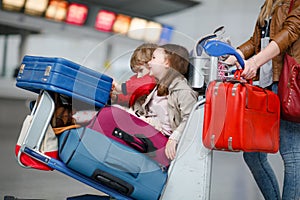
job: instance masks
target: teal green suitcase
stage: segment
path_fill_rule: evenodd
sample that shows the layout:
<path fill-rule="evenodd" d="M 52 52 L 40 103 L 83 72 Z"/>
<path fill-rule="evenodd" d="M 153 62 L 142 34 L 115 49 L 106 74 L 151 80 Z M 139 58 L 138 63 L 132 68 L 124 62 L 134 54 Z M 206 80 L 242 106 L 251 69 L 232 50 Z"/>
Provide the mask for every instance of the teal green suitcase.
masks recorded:
<path fill-rule="evenodd" d="M 63 132 L 59 137 L 59 158 L 65 163 L 67 167 L 76 171 L 91 179 L 117 191 L 121 194 L 125 195 L 134 199 L 153 200 L 159 199 L 167 178 L 167 171 L 162 170 L 158 164 L 147 156 L 133 149 L 111 139 L 96 131 L 86 127 L 84 127 L 77 129 L 73 129 Z"/>

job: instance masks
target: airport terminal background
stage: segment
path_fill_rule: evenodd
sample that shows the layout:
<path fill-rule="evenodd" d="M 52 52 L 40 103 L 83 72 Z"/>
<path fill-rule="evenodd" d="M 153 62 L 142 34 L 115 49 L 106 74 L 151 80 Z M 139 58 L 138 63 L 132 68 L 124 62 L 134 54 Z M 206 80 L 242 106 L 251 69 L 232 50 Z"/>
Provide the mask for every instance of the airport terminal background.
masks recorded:
<path fill-rule="evenodd" d="M 99 192 L 71 178 L 56 172 L 47 172 L 22 168 L 17 164 L 14 154 L 14 149 L 23 120 L 29 112 L 28 104 L 30 100 L 36 98 L 34 94 L 16 88 L 13 76 L 15 69 L 21 62 L 18 50 L 21 38 L 17 35 L 7 36 L 0 35 L 0 63 L 3 63 L 5 39 L 7 39 L 6 65 L 5 72 L 1 74 L 0 81 L 0 126 L 1 130 L 0 149 L 0 200 L 6 195 L 16 196 L 20 198 L 43 199 L 63 199 L 67 197 L 85 194 L 99 194 Z M 135 47 L 143 42 L 118 35 L 107 34 L 97 37 L 88 37 L 83 34 L 67 34 L 63 33 L 49 33 L 30 35 L 23 50 L 24 54 L 54 57 L 63 57 L 110 75 L 120 81 L 124 80 L 131 75 L 129 64 L 129 58 Z M 251 35 L 259 9 L 264 0 L 253 1 L 243 0 L 202 0 L 200 5 L 171 14 L 163 15 L 154 19 L 159 22 L 174 26 L 174 32 L 170 42 L 182 44 L 191 50 L 198 39 L 210 33 L 219 26 L 225 26 L 226 36 L 230 37 L 233 46 L 237 46 Z M 242 153 L 232 153 L 215 151 L 213 157 L 213 163 L 211 189 L 211 200 L 263 200 L 262 196 L 242 158 Z M 281 159 L 278 153 L 269 156 L 281 186 L 283 181 L 283 168 Z M 110 67 L 105 67 L 107 62 L 111 63 Z M 1 73 L 4 66 L 0 65 Z"/>

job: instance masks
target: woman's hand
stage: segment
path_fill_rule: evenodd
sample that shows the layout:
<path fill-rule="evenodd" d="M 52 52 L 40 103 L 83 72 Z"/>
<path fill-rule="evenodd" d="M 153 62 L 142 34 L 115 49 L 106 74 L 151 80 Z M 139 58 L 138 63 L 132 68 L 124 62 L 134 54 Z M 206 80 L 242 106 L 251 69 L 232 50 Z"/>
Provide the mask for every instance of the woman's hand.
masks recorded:
<path fill-rule="evenodd" d="M 254 57 L 251 58 L 245 61 L 244 69 L 241 75 L 242 76 L 246 79 L 248 80 L 252 79 L 256 76 L 258 68 L 260 67 L 257 65 Z"/>
<path fill-rule="evenodd" d="M 238 67 L 241 65 L 239 64 L 236 57 L 232 55 L 231 55 L 223 62 L 228 65 L 233 65 L 231 66 L 236 65 Z M 236 51 L 244 60 L 244 56 L 242 52 L 238 49 L 236 49 Z"/>
<path fill-rule="evenodd" d="M 177 141 L 172 139 L 169 139 L 166 145 L 165 152 L 166 155 L 168 159 L 173 160 L 175 159 L 176 153 Z"/>
<path fill-rule="evenodd" d="M 251 79 L 255 77 L 257 72 L 257 69 L 261 66 L 266 63 L 270 60 L 281 53 L 279 47 L 275 41 L 271 41 L 267 46 L 266 48 L 265 48 L 260 52 L 251 58 L 246 61 L 245 60 L 245 65 L 243 73 L 241 75 L 246 79 Z"/>
<path fill-rule="evenodd" d="M 228 57 L 225 61 L 224 59 L 224 63 L 230 66 L 235 65 L 237 62 L 237 60 L 235 56 L 232 55 L 228 56 Z"/>

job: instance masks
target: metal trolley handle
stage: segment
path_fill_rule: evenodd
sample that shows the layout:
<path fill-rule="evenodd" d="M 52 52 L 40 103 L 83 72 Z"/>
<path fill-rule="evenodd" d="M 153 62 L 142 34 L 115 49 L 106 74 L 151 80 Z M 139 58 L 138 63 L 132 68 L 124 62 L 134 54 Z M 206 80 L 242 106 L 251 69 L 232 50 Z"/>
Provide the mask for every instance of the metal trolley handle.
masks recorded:
<path fill-rule="evenodd" d="M 53 101 L 51 97 L 47 91 L 41 91 L 40 97 L 34 107 L 31 113 L 33 117 L 30 125 L 28 129 L 25 137 L 23 143 L 22 141 L 21 147 L 18 153 L 17 160 L 20 166 L 24 167 L 28 168 L 22 164 L 21 159 L 21 154 L 26 151 L 24 150 L 27 148 L 38 151 L 40 148 L 45 134 L 51 119 L 52 115 L 53 115 L 55 106 Z"/>
<path fill-rule="evenodd" d="M 244 61 L 242 57 L 240 55 L 233 47 L 226 43 L 218 40 L 211 40 L 204 43 L 203 48 L 208 55 L 217 57 L 225 55 L 234 55 L 237 59 L 238 62 L 242 68 L 243 70 L 244 66 Z"/>

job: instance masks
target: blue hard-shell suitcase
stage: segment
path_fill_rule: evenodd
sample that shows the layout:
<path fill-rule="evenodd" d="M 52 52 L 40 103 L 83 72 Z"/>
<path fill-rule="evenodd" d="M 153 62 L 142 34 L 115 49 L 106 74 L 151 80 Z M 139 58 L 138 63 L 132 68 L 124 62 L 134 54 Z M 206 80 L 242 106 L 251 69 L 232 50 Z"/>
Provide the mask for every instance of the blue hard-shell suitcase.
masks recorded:
<path fill-rule="evenodd" d="M 108 102 L 112 85 L 112 78 L 106 75 L 93 70 L 68 60 L 63 58 L 33 56 L 32 56 L 25 55 L 23 59 L 17 78 L 16 86 L 34 92 L 39 93 L 41 89 L 66 95 L 96 106 L 97 107 L 103 107 Z"/>
<path fill-rule="evenodd" d="M 106 186 L 115 190 L 124 195 L 129 196 L 135 199 L 152 200 L 160 199 L 159 198 L 167 178 L 167 171 L 162 171 L 158 164 L 146 156 L 131 148 L 117 142 L 96 131 L 85 127 L 77 129 L 73 129 L 63 132 L 59 137 L 59 155 L 61 160 L 70 168 Z"/>

